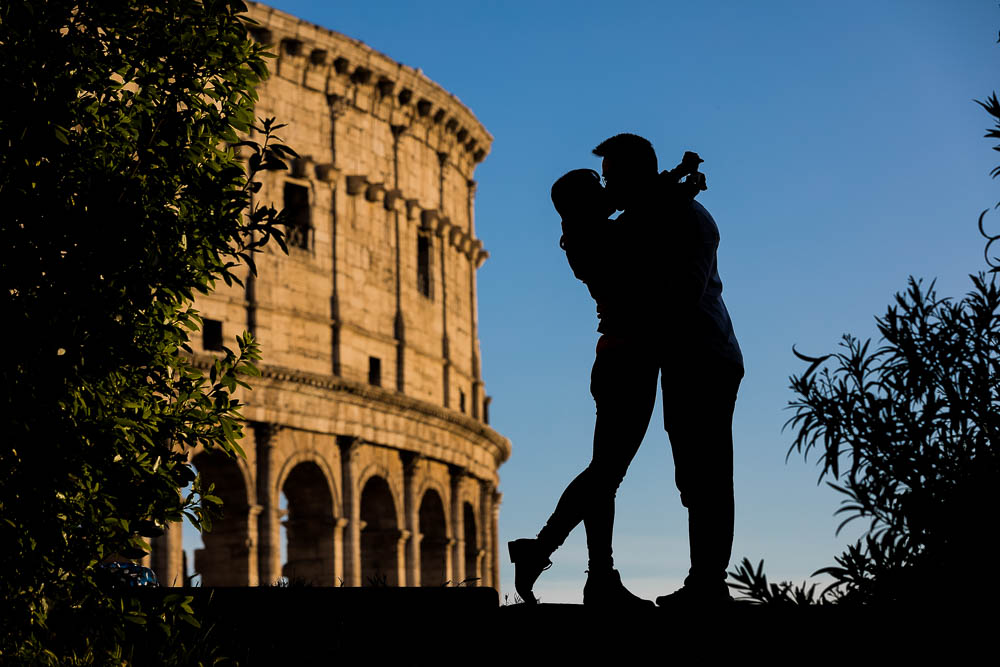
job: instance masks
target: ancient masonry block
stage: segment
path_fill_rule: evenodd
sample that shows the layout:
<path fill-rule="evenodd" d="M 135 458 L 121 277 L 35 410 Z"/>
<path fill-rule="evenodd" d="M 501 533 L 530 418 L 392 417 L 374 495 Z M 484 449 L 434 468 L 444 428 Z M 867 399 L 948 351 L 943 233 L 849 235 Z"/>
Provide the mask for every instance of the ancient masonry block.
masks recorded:
<path fill-rule="evenodd" d="M 242 444 L 248 458 L 241 462 L 197 452 L 192 460 L 225 501 L 225 516 L 206 537 L 193 565 L 205 585 L 262 585 L 286 576 L 324 585 L 383 583 L 413 586 L 471 581 L 498 588 L 498 467 L 510 457 L 511 443 L 488 426 L 489 397 L 482 381 L 477 319 L 476 272 L 488 256 L 474 226 L 475 167 L 487 155 L 493 138 L 462 103 L 418 71 L 393 61 L 360 42 L 260 4 L 248 3 L 253 37 L 275 52 L 271 76 L 259 90 L 258 117 L 274 116 L 287 126 L 278 134 L 301 155 L 287 171 L 267 173 L 258 197 L 288 210 L 287 256 L 273 246 L 257 259 L 258 275 L 198 299 L 196 307 L 211 325 L 197 360 L 207 366 L 220 346 L 245 329 L 255 334 L 265 356 L 252 390 L 239 396 L 250 424 Z M 165 585 L 183 582 L 181 537 L 177 528 L 155 541 L 152 561 Z M 282 525 L 287 536 L 282 560 Z"/>

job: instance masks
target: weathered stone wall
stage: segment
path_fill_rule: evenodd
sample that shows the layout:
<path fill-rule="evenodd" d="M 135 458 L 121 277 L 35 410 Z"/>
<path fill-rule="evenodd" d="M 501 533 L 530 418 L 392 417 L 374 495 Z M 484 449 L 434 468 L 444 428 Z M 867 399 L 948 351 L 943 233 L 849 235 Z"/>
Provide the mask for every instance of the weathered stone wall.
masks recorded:
<path fill-rule="evenodd" d="M 242 443 L 248 458 L 238 463 L 201 453 L 192 459 L 225 500 L 226 516 L 206 538 L 194 564 L 205 585 L 255 585 L 289 575 L 325 585 L 361 585 L 372 579 L 400 585 L 439 585 L 476 577 L 481 585 L 498 587 L 498 468 L 510 455 L 510 442 L 489 427 L 480 365 L 476 307 L 476 270 L 488 256 L 474 230 L 475 166 L 487 155 L 492 138 L 465 106 L 418 71 L 397 63 L 357 41 L 252 2 L 253 38 L 273 46 L 272 76 L 261 88 L 256 114 L 288 124 L 278 134 L 301 155 L 288 172 L 266 173 L 258 200 L 291 210 L 297 197 L 308 205 L 296 231 L 290 231 L 288 256 L 272 246 L 257 259 L 258 276 L 246 276 L 245 287 L 224 285 L 195 304 L 205 319 L 221 323 L 223 342 L 231 347 L 237 334 L 250 329 L 263 348 L 262 376 L 241 396 L 251 427 Z M 181 582 L 181 543 L 176 528 L 155 542 L 152 562 L 166 585 Z M 218 343 L 206 335 L 198 358 L 207 366 Z M 281 560 L 281 525 L 286 526 L 286 563 Z"/>

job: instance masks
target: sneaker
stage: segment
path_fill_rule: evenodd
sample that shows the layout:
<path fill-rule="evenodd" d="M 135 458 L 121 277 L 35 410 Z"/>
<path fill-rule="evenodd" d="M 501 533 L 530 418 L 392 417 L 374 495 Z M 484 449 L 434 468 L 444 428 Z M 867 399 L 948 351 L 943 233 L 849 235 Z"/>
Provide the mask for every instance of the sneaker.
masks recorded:
<path fill-rule="evenodd" d="M 515 566 L 515 590 L 524 602 L 530 604 L 536 604 L 537 600 L 532 591 L 533 585 L 542 572 L 548 569 L 552 564 L 551 560 L 541 552 L 536 539 L 525 538 L 508 542 L 508 550 L 511 561 Z"/>
<path fill-rule="evenodd" d="M 630 592 L 622 583 L 618 570 L 613 569 L 601 574 L 588 571 L 588 578 L 583 591 L 583 605 L 622 609 L 654 609 L 654 604 L 650 601 L 639 597 Z"/>
<path fill-rule="evenodd" d="M 656 598 L 656 605 L 662 608 L 682 609 L 715 607 L 730 604 L 733 600 L 725 583 L 720 582 L 720 585 L 700 586 L 686 585 L 672 593 Z"/>

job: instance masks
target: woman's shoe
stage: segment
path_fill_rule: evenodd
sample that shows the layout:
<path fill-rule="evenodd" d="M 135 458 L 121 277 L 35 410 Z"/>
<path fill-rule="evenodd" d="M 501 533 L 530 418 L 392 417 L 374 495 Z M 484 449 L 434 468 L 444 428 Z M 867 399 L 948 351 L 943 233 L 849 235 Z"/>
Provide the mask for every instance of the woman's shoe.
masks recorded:
<path fill-rule="evenodd" d="M 584 588 L 583 597 L 583 602 L 585 606 L 601 607 L 620 610 L 646 610 L 655 608 L 654 602 L 639 597 L 630 592 L 622 583 L 620 575 L 617 570 L 612 569 L 601 573 L 588 571 L 588 578 Z"/>
<path fill-rule="evenodd" d="M 508 542 L 508 550 L 511 561 L 515 566 L 515 590 L 524 602 L 530 604 L 536 604 L 537 600 L 532 591 L 533 585 L 542 572 L 552 566 L 551 560 L 541 552 L 537 539 L 524 538 Z"/>

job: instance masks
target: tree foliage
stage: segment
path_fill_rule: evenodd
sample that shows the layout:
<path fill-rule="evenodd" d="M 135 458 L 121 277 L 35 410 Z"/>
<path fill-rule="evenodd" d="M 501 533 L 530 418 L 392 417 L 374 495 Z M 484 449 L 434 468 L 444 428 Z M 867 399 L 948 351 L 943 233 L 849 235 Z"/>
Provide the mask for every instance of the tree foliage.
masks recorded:
<path fill-rule="evenodd" d="M 994 243 L 1000 239 L 1000 234 L 989 234 L 984 227 L 984 219 L 990 209 L 986 209 L 979 215 L 979 230 L 982 236 L 987 239 L 984 255 L 986 261 L 993 273 L 1000 272 L 1000 257 L 991 255 L 991 249 Z M 995 92 L 984 101 L 976 100 L 994 120 L 994 127 L 987 130 L 986 137 L 991 139 L 1000 140 L 1000 103 Z M 1000 165 L 990 171 L 993 178 L 1000 176 Z M 1000 151 L 1000 144 L 993 145 L 993 150 Z M 994 208 L 1000 208 L 999 202 Z"/>
<path fill-rule="evenodd" d="M 814 587 L 768 584 L 762 562 L 755 569 L 747 558 L 731 574 L 734 588 L 750 601 L 781 604 L 852 603 L 904 603 L 971 599 L 979 595 L 982 580 L 995 565 L 998 543 L 993 529 L 1000 506 L 1000 338 L 1000 295 L 995 262 L 990 272 L 971 276 L 973 289 L 959 300 L 938 297 L 933 287 L 913 278 L 877 323 L 882 343 L 878 348 L 845 334 L 841 352 L 815 357 L 794 353 L 809 365 L 805 372 L 791 378 L 793 417 L 787 422 L 797 433 L 789 453 L 818 453 L 822 479 L 845 497 L 838 513 L 846 517 L 837 530 L 856 518 L 869 522 L 867 534 L 835 559 L 836 563 L 814 573 L 831 575 L 834 582 L 817 596 Z M 1000 107 L 995 94 L 982 105 L 998 122 L 986 137 L 1000 138 Z M 983 213 L 978 228 L 987 238 L 986 257 L 989 264 L 992 238 L 983 229 Z"/>
<path fill-rule="evenodd" d="M 996 538 L 991 528 L 1000 507 L 996 494 L 1000 479 L 1000 287 L 982 273 L 972 277 L 974 289 L 959 301 L 938 297 L 933 289 L 911 278 L 909 287 L 877 322 L 884 344 L 872 351 L 870 342 L 845 335 L 840 352 L 815 358 L 795 353 L 810 366 L 790 381 L 797 398 L 789 405 L 796 412 L 787 424 L 798 432 L 789 453 L 818 453 L 822 479 L 846 497 L 838 513 L 846 516 L 837 531 L 855 518 L 869 521 L 867 535 L 836 558 L 836 565 L 819 569 L 835 581 L 818 597 L 802 586 L 768 584 L 761 565 L 755 570 L 746 559 L 732 575 L 737 589 L 754 601 L 805 604 L 823 601 L 881 603 L 968 595 L 968 575 L 983 576 L 995 555 Z M 928 586 L 932 582 L 949 582 L 940 591 Z"/>
<path fill-rule="evenodd" d="M 184 516 L 205 529 L 220 504 L 187 462 L 191 448 L 202 447 L 240 456 L 241 404 L 233 395 L 256 370 L 259 348 L 246 332 L 218 358 L 208 377 L 193 365 L 188 342 L 201 320 L 191 305 L 194 294 L 237 281 L 242 263 L 254 271 L 253 255 L 273 238 L 284 249 L 279 212 L 253 203 L 258 171 L 281 168 L 293 152 L 274 140 L 271 120 L 253 129 L 255 88 L 267 73 L 264 49 L 247 38 L 246 6 L 237 0 L 47 0 L 12 0 L 0 4 L 0 92 L 5 108 L 0 120 L 0 249 L 3 281 L 0 310 L 8 342 L 0 366 L 4 436 L 0 451 L 0 579 L 3 589 L 0 654 L 24 662 L 99 662 L 122 659 L 122 626 L 170 638 L 173 617 L 198 625 L 179 597 L 165 609 L 145 610 L 104 590 L 95 574 L 97 564 L 113 556 L 137 559 L 149 550 L 147 540 Z"/>

